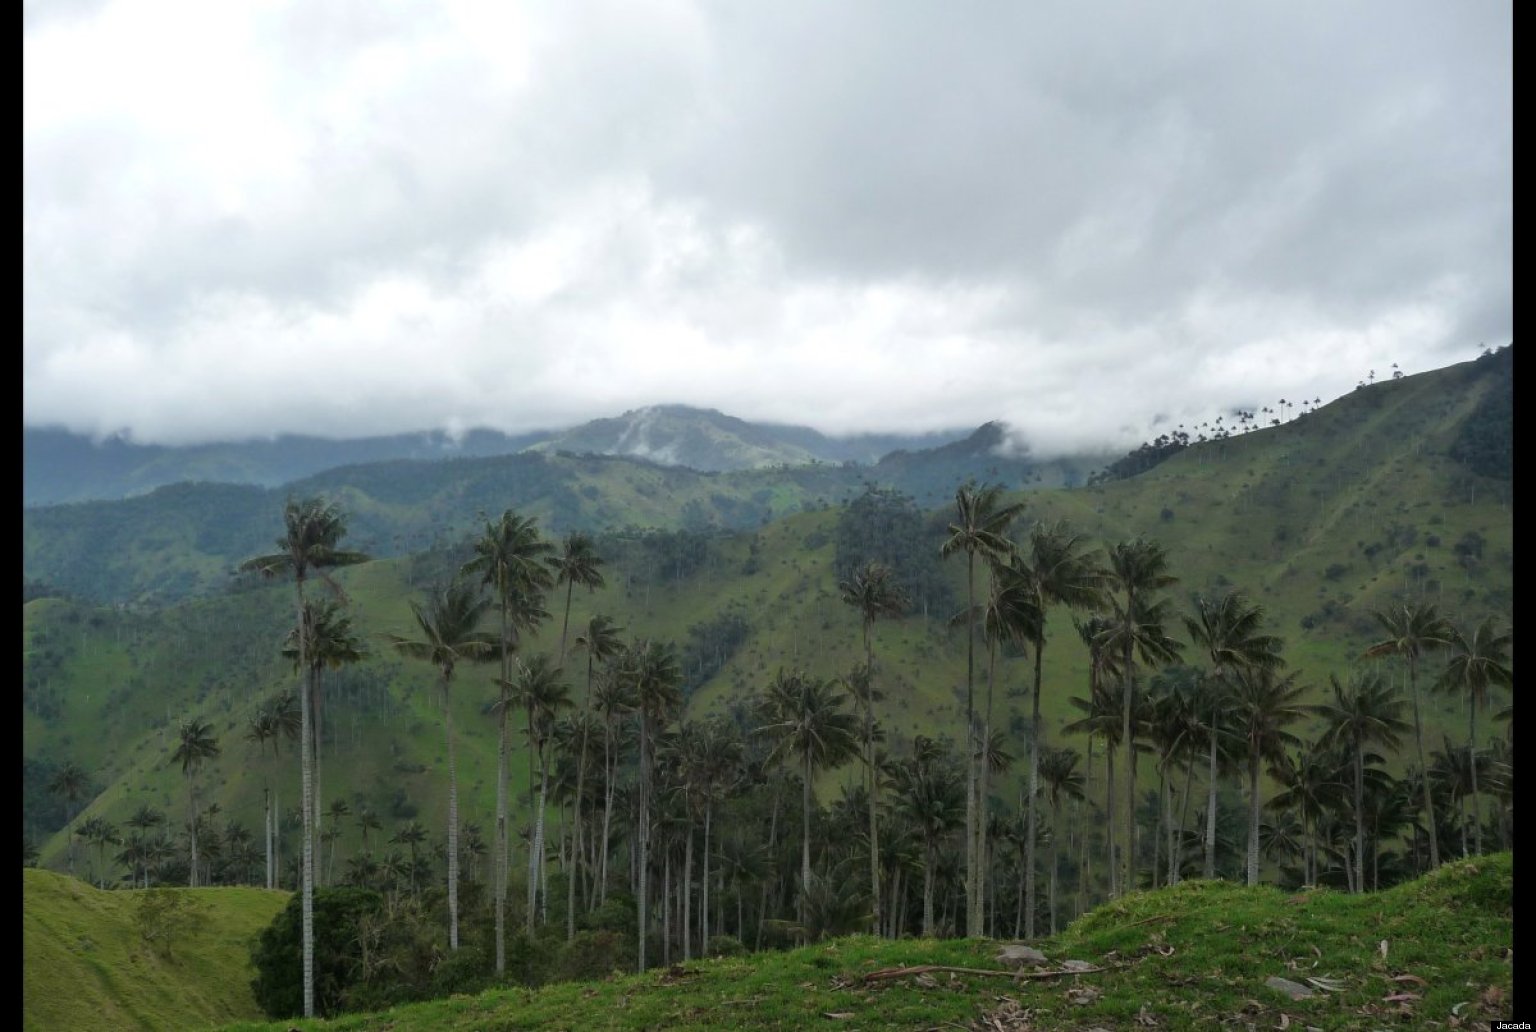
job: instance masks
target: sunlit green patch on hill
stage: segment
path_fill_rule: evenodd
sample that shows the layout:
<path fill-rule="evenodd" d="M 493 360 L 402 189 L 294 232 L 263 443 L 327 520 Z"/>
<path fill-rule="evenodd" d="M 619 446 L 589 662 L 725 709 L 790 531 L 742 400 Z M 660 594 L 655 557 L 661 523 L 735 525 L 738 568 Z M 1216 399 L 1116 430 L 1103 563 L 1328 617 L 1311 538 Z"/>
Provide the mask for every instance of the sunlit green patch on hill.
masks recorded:
<path fill-rule="evenodd" d="M 249 940 L 271 921 L 287 901 L 288 893 L 244 887 L 180 890 L 202 916 L 185 930 L 172 935 L 167 943 L 145 941 L 139 909 L 145 890 L 101 891 L 77 879 L 41 870 L 23 869 L 23 1029 L 40 1032 L 191 1029 L 260 1016 L 250 986 Z"/>
<path fill-rule="evenodd" d="M 1430 876 L 1378 894 L 1352 896 L 1319 888 L 1290 895 L 1272 887 L 1196 882 L 1129 896 L 1087 914 L 1060 935 L 1037 944 L 1049 961 L 1026 972 L 1045 976 L 1015 980 L 996 956 L 1000 944 L 987 941 L 879 940 L 864 935 L 783 952 L 700 961 L 595 982 L 487 992 L 328 1021 L 236 1025 L 230 1032 L 289 1029 L 387 1030 L 391 1032 L 608 1029 L 731 1030 L 736 1029 L 891 1028 L 1191 1030 L 1231 1027 L 1361 1030 L 1410 1027 L 1475 1028 L 1514 1014 L 1513 971 L 1512 855 L 1504 854 L 1449 864 Z M 1311 992 L 1298 1001 L 1266 982 L 1283 978 Z M 1101 970 L 1058 977 L 1066 960 L 1085 962 Z M 895 975 L 893 969 L 936 967 Z M 991 976 L 946 968 L 982 969 Z"/>

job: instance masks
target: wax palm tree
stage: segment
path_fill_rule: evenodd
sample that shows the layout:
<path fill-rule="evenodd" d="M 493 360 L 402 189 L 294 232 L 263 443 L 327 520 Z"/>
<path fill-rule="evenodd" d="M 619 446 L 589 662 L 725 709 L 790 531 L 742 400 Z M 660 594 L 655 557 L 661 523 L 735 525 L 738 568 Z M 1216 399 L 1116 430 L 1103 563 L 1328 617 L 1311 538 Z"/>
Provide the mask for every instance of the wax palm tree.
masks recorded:
<path fill-rule="evenodd" d="M 541 654 L 528 659 L 515 661 L 513 681 L 508 687 L 509 697 L 514 705 L 520 705 L 525 710 L 530 748 L 537 757 L 539 772 L 539 794 L 530 822 L 533 832 L 529 855 L 528 904 L 525 930 L 531 937 L 538 895 L 537 891 L 544 862 L 544 835 L 545 813 L 548 790 L 548 764 L 544 747 L 551 733 L 554 719 L 559 712 L 572 706 L 569 685 L 561 677 L 561 669 L 551 663 L 548 656 Z"/>
<path fill-rule="evenodd" d="M 1158 666 L 1175 661 L 1183 645 L 1169 636 L 1164 629 L 1172 620 L 1172 611 L 1166 600 L 1154 600 L 1149 592 L 1173 582 L 1173 578 L 1161 572 L 1167 562 L 1160 546 L 1140 540 L 1115 546 L 1110 552 L 1111 580 L 1117 590 L 1124 593 L 1124 599 L 1114 599 L 1106 628 L 1101 632 L 1105 648 L 1118 656 L 1122 698 L 1120 710 L 1122 716 L 1121 745 L 1125 752 L 1127 794 L 1125 800 L 1122 892 L 1134 889 L 1136 852 L 1135 819 L 1137 767 L 1135 758 L 1137 728 L 1133 718 L 1141 709 L 1136 691 L 1136 657 L 1149 666 Z"/>
<path fill-rule="evenodd" d="M 640 889 L 637 913 L 639 936 L 639 969 L 643 972 L 646 967 L 646 929 L 649 901 L 650 829 L 653 798 L 652 746 L 661 729 L 681 704 L 681 675 L 674 649 L 669 645 L 656 642 L 641 642 L 632 647 L 623 658 L 624 677 L 630 682 L 632 701 L 639 714 L 640 741 L 639 825 L 638 829 Z"/>
<path fill-rule="evenodd" d="M 1422 603 L 1402 605 L 1373 615 L 1386 631 L 1388 636 L 1365 649 L 1365 656 L 1373 658 L 1394 655 L 1403 657 L 1407 660 L 1419 770 L 1427 770 L 1417 679 L 1418 662 L 1423 653 L 1435 649 L 1448 647 L 1453 644 L 1455 630 L 1439 614 L 1435 606 Z M 1422 780 L 1422 795 L 1427 821 L 1430 868 L 1435 870 L 1440 864 L 1437 828 L 1433 801 L 1428 777 Z"/>
<path fill-rule="evenodd" d="M 882 563 L 870 562 L 838 585 L 842 600 L 860 613 L 865 654 L 865 667 L 860 690 L 855 692 L 864 709 L 864 758 L 868 791 L 868 828 L 873 928 L 878 936 L 882 926 L 878 822 L 879 774 L 875 759 L 875 729 L 874 704 L 878 696 L 874 681 L 874 658 L 873 627 L 876 620 L 882 617 L 900 618 L 911 604 L 908 596 L 895 579 L 893 571 Z"/>
<path fill-rule="evenodd" d="M 198 884 L 198 837 L 195 831 L 196 803 L 196 773 L 203 763 L 219 754 L 219 745 L 209 723 L 200 719 L 181 720 L 178 731 L 178 743 L 171 756 L 171 763 L 179 763 L 188 785 L 188 824 L 191 847 L 191 865 L 189 875 L 189 886 L 195 888 Z"/>
<path fill-rule="evenodd" d="M 708 957 L 710 921 L 709 917 L 712 820 L 715 806 L 740 776 L 744 745 L 733 726 L 718 718 L 701 724 L 689 743 L 690 747 L 683 757 L 685 778 L 702 806 L 704 817 L 703 862 L 701 890 L 700 954 Z"/>
<path fill-rule="evenodd" d="M 1212 663 L 1212 675 L 1203 691 L 1209 761 L 1205 840 L 1205 878 L 1214 878 L 1217 808 L 1217 766 L 1223 711 L 1231 695 L 1229 673 L 1250 669 L 1274 671 L 1283 667 L 1284 662 L 1280 655 L 1281 639 L 1261 632 L 1264 616 L 1263 607 L 1249 602 L 1241 592 L 1231 591 L 1211 601 L 1202 597 L 1196 600 L 1194 617 L 1185 616 L 1184 622 L 1192 642 Z"/>
<path fill-rule="evenodd" d="M 370 831 L 380 831 L 382 826 L 378 815 L 371 807 L 361 806 L 356 813 L 356 820 L 363 839 L 363 849 L 366 854 L 370 851 L 368 836 Z"/>
<path fill-rule="evenodd" d="M 1364 798 L 1367 749 L 1373 745 L 1396 749 L 1409 726 L 1403 718 L 1404 704 L 1392 687 L 1375 672 L 1352 676 L 1347 685 L 1339 681 L 1336 675 L 1330 675 L 1331 700 L 1314 708 L 1325 721 L 1324 742 L 1348 750 L 1353 774 L 1353 807 L 1355 823 L 1355 865 L 1353 882 L 1357 891 L 1363 891 L 1365 827 Z"/>
<path fill-rule="evenodd" d="M 586 690 L 583 705 L 583 719 L 580 724 L 582 734 L 577 753 L 578 759 L 575 799 L 575 827 L 574 852 L 578 862 L 573 868 L 573 875 L 580 870 L 580 860 L 584 855 L 582 805 L 585 799 L 585 778 L 589 748 L 588 731 L 592 724 L 593 680 L 595 666 L 606 662 L 622 650 L 621 634 L 623 629 L 607 616 L 594 614 L 574 642 L 574 647 L 586 651 L 587 659 Z M 574 939 L 575 888 L 577 877 L 568 878 L 567 923 L 567 941 Z"/>
<path fill-rule="evenodd" d="M 119 844 L 121 839 L 115 826 L 100 816 L 93 816 L 82 823 L 78 833 L 88 844 L 96 846 L 98 853 L 97 873 L 98 887 L 105 890 L 105 851 L 107 846 Z"/>
<path fill-rule="evenodd" d="M 450 949 L 458 950 L 458 877 L 459 873 L 457 775 L 450 689 L 455 669 L 460 662 L 490 659 L 495 654 L 496 640 L 480 626 L 489 607 L 476 586 L 462 580 L 456 580 L 432 593 L 425 607 L 412 600 L 411 608 L 420 635 L 414 639 L 390 634 L 391 644 L 405 657 L 432 663 L 440 672 L 446 737 L 449 786 L 448 825 L 448 900 L 450 923 Z"/>
<path fill-rule="evenodd" d="M 558 665 L 564 666 L 567 636 L 574 587 L 579 584 L 591 592 L 604 586 L 605 582 L 600 569 L 604 562 L 596 551 L 594 542 L 590 536 L 581 532 L 572 532 L 563 539 L 560 552 L 546 560 L 555 575 L 555 584 L 565 584 L 567 588 Z"/>
<path fill-rule="evenodd" d="M 599 838 L 599 856 L 597 882 L 599 907 L 606 902 L 609 852 L 616 785 L 616 772 L 622 750 L 628 742 L 624 736 L 627 725 L 621 723 L 621 716 L 635 708 L 634 691 L 636 660 L 633 648 L 626 648 L 610 660 L 596 686 L 594 704 L 602 719 L 604 736 L 603 793 L 604 799 L 603 816 Z"/>
<path fill-rule="evenodd" d="M 966 712 L 968 772 L 966 840 L 967 936 L 982 936 L 983 914 L 979 889 L 980 859 L 977 854 L 978 766 L 975 753 L 974 658 L 977 616 L 975 575 L 977 558 L 1000 559 L 1012 553 L 1014 546 L 1007 536 L 1008 528 L 1024 511 L 1021 503 L 1002 504 L 1002 485 L 977 485 L 968 482 L 956 491 L 956 521 L 948 526 L 949 536 L 941 546 L 941 557 L 963 552 L 967 560 L 967 609 L 968 619 L 967 652 Z"/>
<path fill-rule="evenodd" d="M 939 860 L 939 851 L 943 842 L 962 822 L 965 809 L 958 780 L 950 770 L 915 768 L 903 768 L 898 775 L 895 795 L 897 812 L 913 826 L 923 845 L 924 862 L 923 915 L 923 936 L 929 939 L 936 934 L 934 889 Z"/>
<path fill-rule="evenodd" d="M 1117 895 L 1118 866 L 1115 860 L 1116 844 L 1116 797 L 1113 756 L 1121 737 L 1120 700 L 1114 697 L 1111 686 L 1117 667 L 1116 658 L 1108 646 L 1110 622 L 1104 615 L 1095 615 L 1084 621 L 1074 620 L 1074 626 L 1089 653 L 1089 693 L 1087 697 L 1070 697 L 1069 703 L 1085 715 L 1078 720 L 1070 723 L 1062 730 L 1070 734 L 1087 734 L 1087 781 L 1091 783 L 1094 737 L 1104 738 L 1106 761 L 1105 825 L 1106 833 L 1106 863 L 1110 896 Z M 1088 868 L 1085 836 L 1083 860 L 1080 864 L 1079 893 Z"/>
<path fill-rule="evenodd" d="M 1063 605 L 1076 609 L 1089 609 L 1102 605 L 1105 574 L 1096 557 L 1085 551 L 1086 541 L 1063 520 L 1048 524 L 1038 523 L 1032 528 L 1020 563 L 1016 564 L 1022 586 L 1029 595 L 1029 604 L 1018 610 L 1029 617 L 1019 622 L 1020 630 L 1028 636 L 1034 652 L 1034 673 L 1030 743 L 1030 760 L 1025 837 L 1025 937 L 1034 938 L 1037 818 L 1037 804 L 1040 782 L 1040 742 L 1042 685 L 1047 613 L 1052 605 Z M 1053 924 L 1056 912 L 1054 894 L 1051 909 Z M 1055 866 L 1053 861 L 1052 877 L 1054 886 Z"/>
<path fill-rule="evenodd" d="M 1247 884 L 1251 886 L 1258 884 L 1260 841 L 1260 820 L 1261 802 L 1259 782 L 1262 760 L 1277 761 L 1286 748 L 1300 744 L 1299 739 L 1286 729 L 1306 716 L 1307 708 L 1300 700 L 1307 690 L 1296 683 L 1294 674 L 1279 679 L 1272 669 L 1248 667 L 1239 672 L 1235 680 L 1233 704 L 1234 727 L 1247 746 L 1249 769 L 1249 832 L 1247 852 Z"/>
<path fill-rule="evenodd" d="M 1309 885 L 1318 883 L 1319 826 L 1325 815 L 1338 808 L 1345 789 L 1339 778 L 1337 757 L 1324 732 L 1324 737 L 1304 745 L 1294 753 L 1286 753 L 1271 772 L 1283 789 L 1271 801 L 1272 805 L 1295 813 L 1300 821 L 1305 843 L 1303 882 Z"/>
<path fill-rule="evenodd" d="M 308 624 L 306 637 L 312 718 L 309 725 L 313 736 L 313 766 L 311 796 L 316 832 L 321 834 L 323 711 L 322 672 L 327 669 L 335 670 L 362 660 L 366 655 L 359 638 L 352 630 L 351 620 L 336 603 L 329 600 L 305 600 L 304 611 Z M 290 633 L 282 654 L 298 667 L 300 662 L 299 633 L 296 627 Z"/>
<path fill-rule="evenodd" d="M 1476 721 L 1478 710 L 1488 706 L 1490 686 L 1512 687 L 1512 672 L 1508 665 L 1508 650 L 1512 642 L 1512 631 L 1496 632 L 1492 619 L 1486 619 L 1469 634 L 1452 630 L 1450 660 L 1438 683 L 1443 690 L 1465 693 L 1469 706 L 1468 761 L 1474 810 L 1474 845 L 1479 856 L 1483 851 L 1481 810 L 1478 782 L 1478 764 L 1470 760 L 1476 750 Z"/>
<path fill-rule="evenodd" d="M 284 508 L 285 534 L 276 541 L 280 551 L 245 560 L 238 568 L 267 577 L 290 575 L 294 577 L 297 625 L 301 629 L 298 643 L 299 669 L 309 671 L 309 650 L 305 612 L 305 584 L 311 571 L 324 575 L 327 569 L 360 563 L 368 558 L 362 553 L 343 549 L 340 543 L 346 532 L 346 518 L 338 507 L 317 497 L 299 500 L 289 499 Z M 314 1016 L 313 919 L 314 855 L 312 773 L 309 685 L 308 677 L 301 677 L 300 709 L 304 726 L 301 732 L 302 861 L 301 866 L 301 922 L 303 947 L 304 1017 Z"/>
<path fill-rule="evenodd" d="M 409 853 L 409 867 L 404 869 L 408 874 L 412 887 L 413 893 L 419 891 L 418 876 L 419 872 L 418 857 L 418 848 L 426 842 L 428 836 L 423 826 L 417 820 L 410 820 L 401 824 L 390 839 L 390 844 L 407 846 Z"/>
<path fill-rule="evenodd" d="M 769 759 L 781 759 L 797 764 L 802 778 L 802 849 L 801 878 L 802 896 L 810 881 L 810 819 L 813 775 L 818 770 L 835 768 L 857 753 L 858 734 L 856 717 L 844 708 L 846 699 L 835 682 L 821 680 L 798 673 L 785 674 L 781 669 L 767 687 L 761 703 L 766 724 L 758 729 L 774 742 Z"/>
<path fill-rule="evenodd" d="M 461 568 L 461 574 L 480 574 L 482 584 L 491 588 L 500 612 L 500 649 L 499 696 L 494 710 L 498 725 L 498 757 L 495 826 L 495 969 L 498 977 L 505 971 L 505 897 L 509 870 L 507 777 L 508 765 L 507 685 L 512 677 L 511 660 L 519 630 L 536 626 L 542 592 L 554 583 L 545 561 L 554 548 L 540 537 L 536 521 L 506 509 L 496 523 L 487 523 L 483 534 L 473 542 L 475 556 Z"/>
<path fill-rule="evenodd" d="M 1071 748 L 1047 748 L 1040 758 L 1039 775 L 1049 799 L 1052 812 L 1049 905 L 1052 936 L 1057 933 L 1058 919 L 1058 883 L 1059 861 L 1058 846 L 1062 831 L 1061 804 L 1064 799 L 1083 799 L 1084 776 L 1077 768 L 1081 755 Z M 1033 937 L 1027 931 L 1026 937 Z"/>
<path fill-rule="evenodd" d="M 987 695 L 982 717 L 973 742 L 977 772 L 974 854 L 979 857 L 973 894 L 985 905 L 990 868 L 987 840 L 991 823 L 989 782 L 993 767 L 983 760 L 983 754 L 994 737 L 991 730 L 998 652 L 1005 644 L 1021 651 L 1035 639 L 1040 619 L 1036 592 L 1030 580 L 1030 571 L 1019 564 L 1016 555 L 1005 559 L 989 559 L 990 589 L 981 614 L 983 636 L 988 645 Z"/>
<path fill-rule="evenodd" d="M 68 761 L 58 767 L 50 779 L 47 790 L 65 800 L 66 808 L 66 824 L 72 823 L 78 812 L 77 804 L 88 792 L 89 780 L 83 768 L 73 761 Z M 74 839 L 75 833 L 72 829 L 69 834 L 68 843 L 68 865 L 70 874 L 74 874 Z"/>

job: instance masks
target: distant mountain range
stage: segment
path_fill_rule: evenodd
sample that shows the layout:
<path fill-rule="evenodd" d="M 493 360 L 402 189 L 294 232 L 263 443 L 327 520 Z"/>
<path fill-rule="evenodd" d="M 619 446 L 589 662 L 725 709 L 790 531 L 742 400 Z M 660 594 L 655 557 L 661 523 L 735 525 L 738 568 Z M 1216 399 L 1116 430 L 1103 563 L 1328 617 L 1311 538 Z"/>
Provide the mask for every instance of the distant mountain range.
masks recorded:
<path fill-rule="evenodd" d="M 142 445 L 115 436 L 100 442 L 62 429 L 23 427 L 23 505 L 27 507 L 91 500 L 108 500 L 141 495 L 161 486 L 185 482 L 210 482 L 275 487 L 334 468 L 387 461 L 486 458 L 533 450 L 550 453 L 631 457 L 705 473 L 818 463 L 872 463 L 893 451 L 936 448 L 967 436 L 969 429 L 917 435 L 883 434 L 830 437 L 808 427 L 752 423 L 709 409 L 663 404 L 561 430 L 512 435 L 480 428 L 455 436 L 440 430 L 343 440 L 294 435 L 265 439 L 180 446 Z"/>

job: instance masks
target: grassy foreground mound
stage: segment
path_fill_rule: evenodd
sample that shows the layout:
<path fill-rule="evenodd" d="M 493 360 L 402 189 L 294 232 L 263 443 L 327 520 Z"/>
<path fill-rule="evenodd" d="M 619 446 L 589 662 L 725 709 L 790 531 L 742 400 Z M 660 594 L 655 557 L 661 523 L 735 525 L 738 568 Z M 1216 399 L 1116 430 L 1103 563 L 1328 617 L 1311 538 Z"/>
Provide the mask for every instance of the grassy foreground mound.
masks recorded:
<path fill-rule="evenodd" d="M 883 941 L 860 935 L 787 952 L 693 962 L 594 983 L 565 983 L 534 990 L 502 990 L 320 1022 L 239 1025 L 237 1029 L 433 1030 L 632 1029 L 699 1030 L 770 1029 L 968 1029 L 1014 1032 L 1050 1029 L 1276 1029 L 1485 1028 L 1488 1019 L 1512 1015 L 1512 856 L 1505 854 L 1449 864 L 1431 876 L 1376 895 L 1356 897 L 1320 888 L 1292 895 L 1274 888 L 1196 882 L 1131 896 L 1098 909 L 1058 936 L 1037 944 L 1050 960 L 1015 977 L 996 957 L 1001 944 L 993 941 Z M 1266 983 L 1269 978 L 1286 979 L 1313 994 L 1301 1001 Z M 1069 959 L 1098 970 L 1061 974 Z"/>
<path fill-rule="evenodd" d="M 23 1029 L 41 1032 L 196 1029 L 261 1015 L 250 990 L 249 939 L 274 918 L 290 894 L 251 888 L 101 891 L 80 880 L 44 870 L 23 869 Z M 191 908 L 152 915 L 140 911 L 144 898 L 190 900 Z M 148 942 L 141 932 L 146 928 L 163 934 Z"/>

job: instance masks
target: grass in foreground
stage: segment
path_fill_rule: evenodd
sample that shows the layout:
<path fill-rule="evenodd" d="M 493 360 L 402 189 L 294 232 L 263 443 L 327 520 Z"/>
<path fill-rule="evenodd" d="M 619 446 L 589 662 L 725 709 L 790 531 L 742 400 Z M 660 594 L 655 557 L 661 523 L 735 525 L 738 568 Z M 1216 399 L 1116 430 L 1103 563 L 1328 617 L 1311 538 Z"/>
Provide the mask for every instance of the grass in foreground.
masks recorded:
<path fill-rule="evenodd" d="M 1052 1029 L 1279 1029 L 1484 1028 L 1488 1019 L 1512 1015 L 1512 856 L 1505 854 L 1449 864 L 1426 879 L 1362 898 L 1320 889 L 1292 895 L 1273 888 L 1197 882 L 1131 896 L 1092 912 L 1060 935 L 1039 944 L 1056 971 L 1066 958 L 1106 967 L 1093 973 L 1026 980 L 939 970 L 870 980 L 872 972 L 925 965 L 1002 970 L 996 942 L 911 940 L 892 943 L 861 935 L 782 953 L 694 962 L 593 983 L 566 983 L 535 990 L 501 990 L 324 1021 L 233 1026 L 235 1030 L 472 1030 L 643 1029 L 692 1030 L 777 1029 L 983 1029 L 1005 1032 Z M 1294 1001 L 1265 983 L 1271 976 L 1322 985 L 1311 999 Z"/>
<path fill-rule="evenodd" d="M 248 940 L 273 919 L 286 902 L 289 893 L 250 888 L 213 888 L 185 890 L 205 917 L 201 924 L 172 939 L 169 958 L 141 937 L 137 913 L 144 890 L 101 891 L 75 878 L 43 870 L 23 869 L 23 1029 L 50 1032 L 193 1029 L 261 1015 L 252 993 Z"/>

